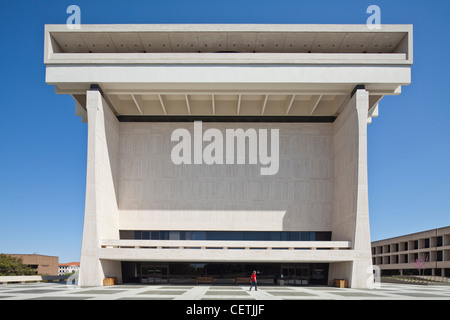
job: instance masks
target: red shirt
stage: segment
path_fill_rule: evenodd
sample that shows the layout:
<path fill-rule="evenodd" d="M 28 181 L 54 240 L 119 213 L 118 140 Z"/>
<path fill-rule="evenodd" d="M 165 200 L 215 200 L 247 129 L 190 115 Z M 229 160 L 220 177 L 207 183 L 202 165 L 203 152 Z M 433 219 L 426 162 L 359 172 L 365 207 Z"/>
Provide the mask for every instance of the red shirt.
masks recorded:
<path fill-rule="evenodd" d="M 256 281 L 256 274 L 252 274 L 251 277 L 251 281 Z"/>

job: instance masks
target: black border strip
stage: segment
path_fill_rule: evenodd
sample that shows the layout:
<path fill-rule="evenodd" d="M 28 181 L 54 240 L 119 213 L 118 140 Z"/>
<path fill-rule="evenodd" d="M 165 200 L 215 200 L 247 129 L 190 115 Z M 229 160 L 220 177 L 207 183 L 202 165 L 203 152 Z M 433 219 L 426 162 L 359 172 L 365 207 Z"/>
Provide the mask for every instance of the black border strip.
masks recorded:
<path fill-rule="evenodd" d="M 185 116 L 146 116 L 120 115 L 116 118 L 121 122 L 192 122 L 196 121 L 209 122 L 249 122 L 272 123 L 333 123 L 337 117 L 331 116 L 191 116 L 193 115 Z"/>

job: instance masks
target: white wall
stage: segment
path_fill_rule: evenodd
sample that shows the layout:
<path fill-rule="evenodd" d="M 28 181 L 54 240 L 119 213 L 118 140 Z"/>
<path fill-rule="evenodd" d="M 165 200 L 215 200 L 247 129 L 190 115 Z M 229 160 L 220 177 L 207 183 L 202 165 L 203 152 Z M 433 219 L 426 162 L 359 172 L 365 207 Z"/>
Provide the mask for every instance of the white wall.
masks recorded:
<path fill-rule="evenodd" d="M 119 239 L 118 224 L 117 185 L 117 155 L 119 144 L 119 123 L 109 106 L 98 91 L 87 91 L 88 140 L 86 191 L 85 213 L 80 267 L 81 271 L 79 282 L 80 286 L 102 285 L 103 277 L 108 276 L 115 276 L 120 273 L 120 263 L 113 275 L 106 275 L 98 257 L 98 249 L 103 238 L 114 239 Z"/>
<path fill-rule="evenodd" d="M 372 274 L 368 201 L 367 158 L 367 121 L 369 93 L 365 90 L 357 90 L 334 123 L 334 207 L 332 237 L 333 241 L 348 240 L 352 241 L 352 247 L 355 252 L 355 259 L 351 262 L 334 263 L 330 264 L 329 279 L 347 279 L 351 287 L 360 288 L 365 288 L 372 285 L 366 276 Z"/>
<path fill-rule="evenodd" d="M 225 135 L 225 129 L 249 128 L 260 129 L 279 129 L 280 162 L 278 174 L 271 176 L 260 176 L 261 164 L 231 165 L 174 165 L 170 157 L 172 148 L 178 142 L 170 142 L 172 131 L 178 128 L 187 128 L 193 134 L 193 123 L 149 123 L 120 123 L 119 177 L 118 194 L 120 217 L 120 229 L 137 230 L 259 230 L 290 231 L 330 231 L 332 226 L 333 196 L 333 154 L 332 141 L 333 125 L 329 123 L 203 123 L 203 131 L 209 128 L 218 128 Z"/>

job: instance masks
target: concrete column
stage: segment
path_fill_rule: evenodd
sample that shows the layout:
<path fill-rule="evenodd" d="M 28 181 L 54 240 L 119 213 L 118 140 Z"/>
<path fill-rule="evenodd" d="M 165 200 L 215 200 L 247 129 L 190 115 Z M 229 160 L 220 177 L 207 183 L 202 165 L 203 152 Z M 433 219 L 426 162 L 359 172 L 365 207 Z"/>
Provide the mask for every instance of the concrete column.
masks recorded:
<path fill-rule="evenodd" d="M 79 286 L 102 286 L 104 277 L 120 276 L 120 262 L 100 261 L 98 253 L 102 239 L 119 239 L 118 222 L 119 218 L 117 200 L 117 179 L 119 136 L 119 122 L 98 90 L 88 90 L 87 95 L 88 147 L 84 228 L 83 234 L 80 267 Z"/>
<path fill-rule="evenodd" d="M 355 256 L 353 261 L 330 264 L 329 279 L 347 279 L 351 288 L 364 288 L 373 287 L 373 283 L 370 279 L 372 272 L 370 234 L 368 208 L 367 154 L 367 122 L 369 99 L 369 93 L 363 89 L 357 89 L 334 123 L 334 134 L 333 138 L 334 148 L 334 203 L 332 237 L 334 241 L 351 240 Z"/>

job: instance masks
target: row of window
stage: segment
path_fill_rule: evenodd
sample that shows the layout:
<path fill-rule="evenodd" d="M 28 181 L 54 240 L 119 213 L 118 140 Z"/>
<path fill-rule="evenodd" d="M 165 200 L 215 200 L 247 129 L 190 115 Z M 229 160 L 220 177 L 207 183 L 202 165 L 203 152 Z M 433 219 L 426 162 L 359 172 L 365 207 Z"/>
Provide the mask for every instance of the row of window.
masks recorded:
<path fill-rule="evenodd" d="M 431 262 L 450 261 L 450 250 L 440 250 L 436 251 L 420 253 L 414 253 L 394 255 L 389 255 L 383 256 L 373 257 L 373 264 L 379 265 L 384 264 L 412 263 L 416 262 L 417 260 L 425 262 Z"/>
<path fill-rule="evenodd" d="M 331 232 L 318 232 L 312 231 L 290 232 L 260 231 L 162 231 L 120 230 L 120 239 L 127 240 L 186 240 L 231 241 L 229 240 L 236 241 L 331 241 Z"/>
<path fill-rule="evenodd" d="M 438 236 L 436 237 L 413 240 L 390 244 L 372 247 L 372 254 L 380 254 L 384 253 L 397 252 L 427 248 L 440 247 L 445 245 L 443 242 L 450 243 L 450 236 L 445 235 L 445 240 L 443 236 Z"/>
<path fill-rule="evenodd" d="M 450 268 L 425 268 L 421 270 L 415 268 L 413 269 L 385 269 L 381 270 L 381 275 L 382 277 L 387 276 L 402 275 L 401 274 L 405 276 L 408 275 L 418 275 L 420 274 L 430 276 L 432 275 L 437 276 L 450 277 Z"/>

